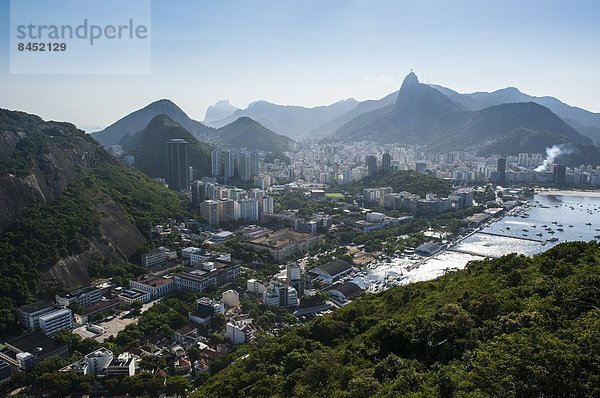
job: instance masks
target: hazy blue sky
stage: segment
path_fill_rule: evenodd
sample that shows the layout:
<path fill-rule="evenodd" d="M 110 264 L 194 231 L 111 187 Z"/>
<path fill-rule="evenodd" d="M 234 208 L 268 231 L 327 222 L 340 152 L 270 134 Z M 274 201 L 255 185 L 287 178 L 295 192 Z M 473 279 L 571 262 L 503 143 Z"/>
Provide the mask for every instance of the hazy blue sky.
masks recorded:
<path fill-rule="evenodd" d="M 170 98 L 192 117 L 202 120 L 207 106 L 220 99 L 229 99 L 235 105 L 243 107 L 260 98 L 276 103 L 312 106 L 332 103 L 350 97 L 360 100 L 382 97 L 398 88 L 404 76 L 413 68 L 422 81 L 444 85 L 460 92 L 489 91 L 512 85 L 531 95 L 551 95 L 571 104 L 600 113 L 600 0 L 556 1 L 499 1 L 302 0 L 184 1 L 152 0 L 152 73 L 147 75 L 9 75 L 9 0 L 0 0 L 0 107 L 27 111 L 51 119 L 72 121 L 84 129 L 102 128 L 128 113 L 160 98 Z"/>

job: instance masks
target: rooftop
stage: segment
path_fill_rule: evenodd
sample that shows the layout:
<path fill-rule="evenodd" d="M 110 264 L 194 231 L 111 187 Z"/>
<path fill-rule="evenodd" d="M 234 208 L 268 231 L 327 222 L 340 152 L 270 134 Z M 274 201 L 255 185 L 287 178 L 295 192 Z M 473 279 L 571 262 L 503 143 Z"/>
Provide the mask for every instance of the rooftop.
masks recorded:
<path fill-rule="evenodd" d="M 22 311 L 27 313 L 31 313 L 39 311 L 49 307 L 53 307 L 53 303 L 49 301 L 45 300 L 41 301 L 39 301 L 34 303 L 22 306 L 17 309 L 20 311 Z"/>
<path fill-rule="evenodd" d="M 337 275 L 344 272 L 348 271 L 352 268 L 350 264 L 343 260 L 335 259 L 323 265 L 317 267 L 310 271 L 319 270 L 331 276 Z"/>
<path fill-rule="evenodd" d="M 135 289 L 127 289 L 129 290 L 124 290 L 121 294 L 121 295 L 126 297 L 132 299 L 146 295 L 148 293 Z"/>
<path fill-rule="evenodd" d="M 219 232 L 213 235 L 213 237 L 220 238 L 227 238 L 233 236 L 231 235 L 235 235 L 232 232 L 228 231 L 221 231 L 223 232 Z"/>
<path fill-rule="evenodd" d="M 307 238 L 311 236 L 311 234 L 293 231 L 288 229 L 285 229 L 264 235 L 254 239 L 250 240 L 249 243 L 274 249 L 279 249 Z"/>
<path fill-rule="evenodd" d="M 160 287 L 168 284 L 173 283 L 173 280 L 169 278 L 160 277 L 155 275 L 146 275 L 140 277 L 136 279 L 136 282 L 142 283 L 152 287 Z"/>
<path fill-rule="evenodd" d="M 114 297 L 114 298 L 100 302 L 91 307 L 85 308 L 81 310 L 81 314 L 79 315 L 88 315 L 97 313 L 102 311 L 107 308 L 118 304 L 120 302 L 119 301 L 118 297 Z"/>
<path fill-rule="evenodd" d="M 59 297 L 66 298 L 71 298 L 80 296 L 86 293 L 88 293 L 94 291 L 99 290 L 97 287 L 93 286 L 86 286 L 72 291 L 60 294 L 58 294 Z"/>
<path fill-rule="evenodd" d="M 416 248 L 416 251 L 424 251 L 433 252 L 437 251 L 443 246 L 433 241 L 432 241 L 424 243 Z"/>
<path fill-rule="evenodd" d="M 44 335 L 40 332 L 36 331 L 20 336 L 6 343 L 22 352 L 28 352 L 39 357 L 47 355 L 65 347 L 65 345 L 51 338 Z"/>
<path fill-rule="evenodd" d="M 328 291 L 335 290 L 341 293 L 347 298 L 355 297 L 364 291 L 356 283 L 350 282 L 346 282 L 342 283 L 337 283 L 324 290 Z"/>

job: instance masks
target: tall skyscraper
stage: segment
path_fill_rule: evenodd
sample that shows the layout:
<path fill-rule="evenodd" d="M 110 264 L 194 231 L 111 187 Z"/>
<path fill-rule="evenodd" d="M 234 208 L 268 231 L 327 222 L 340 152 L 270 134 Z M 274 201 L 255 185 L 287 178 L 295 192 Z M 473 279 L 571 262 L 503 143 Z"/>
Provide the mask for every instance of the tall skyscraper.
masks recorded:
<path fill-rule="evenodd" d="M 372 155 L 368 155 L 366 158 L 366 162 L 368 171 L 368 176 L 373 176 L 377 174 L 377 161 L 376 157 Z"/>
<path fill-rule="evenodd" d="M 518 166 L 525 167 L 529 166 L 528 165 L 529 154 L 527 153 L 519 153 L 518 156 Z"/>
<path fill-rule="evenodd" d="M 391 169 L 391 161 L 392 159 L 391 154 L 390 154 L 386 152 L 386 153 L 383 154 L 382 159 L 382 168 L 383 172 L 389 172 Z"/>
<path fill-rule="evenodd" d="M 235 166 L 234 155 L 233 153 L 228 151 L 223 153 L 224 165 L 224 176 L 228 178 L 234 177 L 235 173 Z"/>
<path fill-rule="evenodd" d="M 258 175 L 260 172 L 260 154 L 257 152 L 252 152 L 250 155 L 250 175 L 253 176 Z"/>
<path fill-rule="evenodd" d="M 505 182 L 506 180 L 506 158 L 499 158 L 497 162 L 497 177 L 499 182 Z"/>
<path fill-rule="evenodd" d="M 220 151 L 216 150 L 214 150 L 213 149 L 211 158 L 212 174 L 213 176 L 217 176 L 221 175 L 221 155 Z"/>
<path fill-rule="evenodd" d="M 352 171 L 350 168 L 345 168 L 343 172 L 343 184 L 346 185 L 350 184 L 351 183 L 351 179 Z"/>
<path fill-rule="evenodd" d="M 177 191 L 187 190 L 190 184 L 189 173 L 190 162 L 189 161 L 189 143 L 182 139 L 172 139 L 167 142 L 167 182 L 170 188 Z"/>
<path fill-rule="evenodd" d="M 238 157 L 238 165 L 239 175 L 240 179 L 245 181 L 250 180 L 251 173 L 250 170 L 250 157 L 248 154 L 244 153 L 240 153 Z"/>
<path fill-rule="evenodd" d="M 553 167 L 553 180 L 554 182 L 563 183 L 565 182 L 566 174 L 566 166 L 564 165 L 554 164 Z"/>

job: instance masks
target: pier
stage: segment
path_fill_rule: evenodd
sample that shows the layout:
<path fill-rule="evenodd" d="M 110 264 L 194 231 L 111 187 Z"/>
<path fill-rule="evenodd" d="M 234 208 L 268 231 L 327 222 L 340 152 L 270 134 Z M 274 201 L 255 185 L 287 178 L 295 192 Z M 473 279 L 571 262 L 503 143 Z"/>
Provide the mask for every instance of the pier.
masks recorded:
<path fill-rule="evenodd" d="M 511 238 L 516 239 L 531 241 L 537 242 L 543 244 L 547 241 L 546 240 L 542 240 L 526 237 L 519 237 L 494 233 L 480 231 L 476 233 L 478 233 L 486 235 L 494 236 Z"/>
<path fill-rule="evenodd" d="M 473 252 L 466 250 L 451 248 L 450 248 L 446 250 L 449 251 L 458 253 L 471 255 L 484 258 L 499 258 L 498 256 L 486 255 L 481 254 L 479 253 Z"/>

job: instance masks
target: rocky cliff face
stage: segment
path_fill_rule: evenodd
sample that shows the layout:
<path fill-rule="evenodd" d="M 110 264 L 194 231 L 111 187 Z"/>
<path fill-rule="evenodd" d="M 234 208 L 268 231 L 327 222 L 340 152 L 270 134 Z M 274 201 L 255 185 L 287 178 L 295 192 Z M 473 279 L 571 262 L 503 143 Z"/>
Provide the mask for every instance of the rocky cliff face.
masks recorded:
<path fill-rule="evenodd" d="M 88 249 L 79 254 L 62 259 L 41 275 L 42 280 L 46 282 L 52 282 L 56 281 L 65 286 L 77 286 L 89 283 L 89 265 L 98 257 L 106 258 L 115 263 L 123 262 L 145 243 L 145 238 L 135 226 L 130 222 L 122 209 L 113 200 L 96 205 L 96 210 L 102 215 L 100 228 L 102 236 L 92 240 Z"/>
<path fill-rule="evenodd" d="M 30 211 L 32 207 L 48 205 L 57 201 L 66 190 L 80 180 L 85 182 L 82 188 L 85 192 L 82 197 L 89 198 L 81 205 L 88 207 L 99 221 L 99 228 L 93 236 L 86 237 L 88 243 L 83 250 L 78 250 L 49 263 L 34 262 L 27 265 L 39 269 L 42 282 L 65 287 L 78 286 L 89 282 L 89 265 L 99 258 L 115 263 L 123 262 L 145 243 L 145 239 L 125 207 L 113 198 L 116 192 L 119 197 L 127 195 L 121 187 L 144 183 L 139 180 L 132 181 L 131 172 L 92 138 L 69 123 L 46 122 L 34 115 L 0 109 L 0 237 L 10 243 L 7 250 L 0 247 L 0 262 L 24 264 L 22 258 L 14 254 L 14 250 L 24 252 L 20 247 L 31 247 L 27 240 L 39 240 L 41 235 L 36 229 L 45 226 L 43 221 L 21 223 L 21 216 L 31 218 Z M 97 183 L 93 181 L 106 181 L 96 170 L 112 167 L 124 181 L 121 186 Z M 67 218 L 69 214 L 52 214 L 58 219 Z"/>
<path fill-rule="evenodd" d="M 68 186 L 77 180 L 83 171 L 101 162 L 117 162 L 114 158 L 104 150 L 92 139 L 70 124 L 46 122 L 35 116 L 17 112 L 0 111 L 0 234 L 14 223 L 22 214 L 26 207 L 36 204 L 44 204 L 54 200 L 63 193 Z"/>

